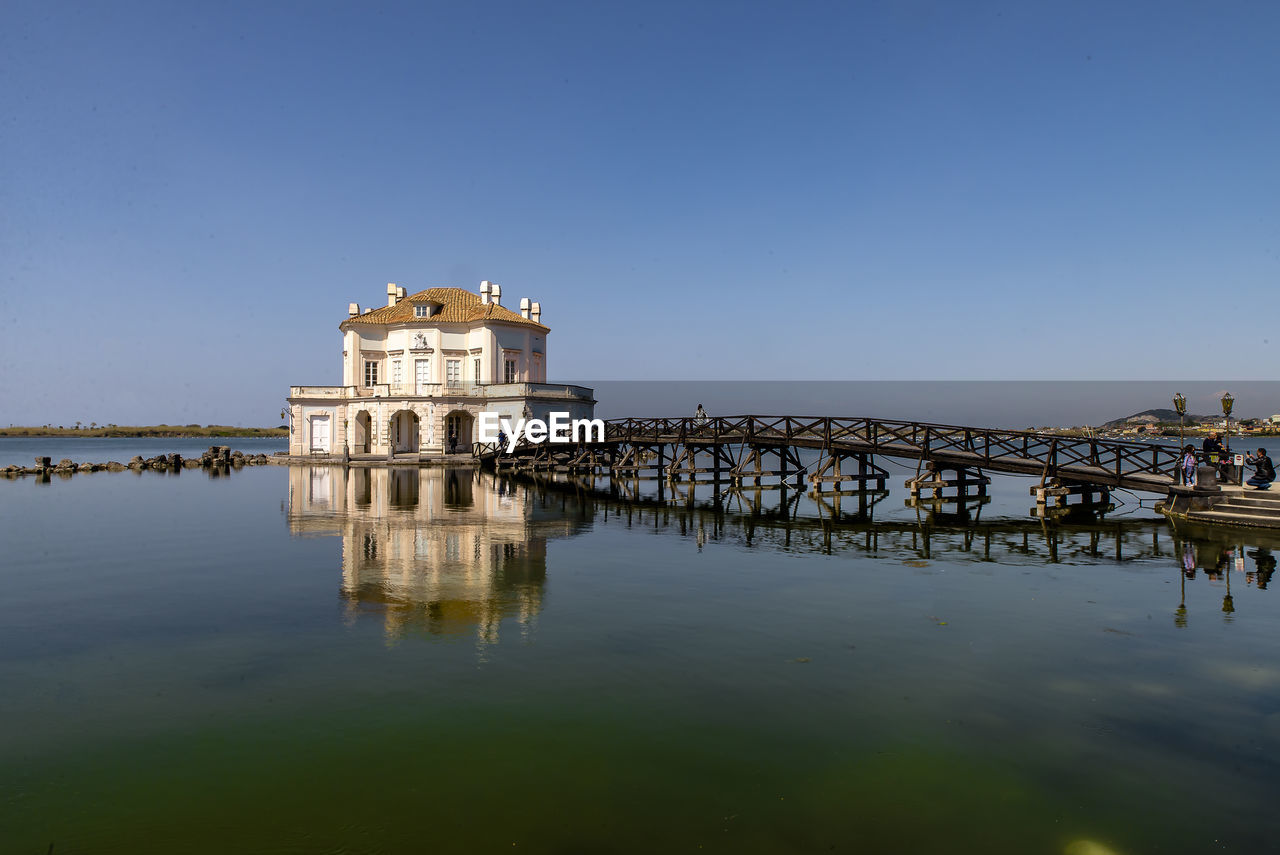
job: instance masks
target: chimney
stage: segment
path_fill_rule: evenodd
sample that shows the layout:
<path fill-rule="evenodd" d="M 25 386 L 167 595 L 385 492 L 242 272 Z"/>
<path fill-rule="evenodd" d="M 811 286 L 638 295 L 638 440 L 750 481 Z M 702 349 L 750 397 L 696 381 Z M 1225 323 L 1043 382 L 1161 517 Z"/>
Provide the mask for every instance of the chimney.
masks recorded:
<path fill-rule="evenodd" d="M 530 318 L 530 300 L 527 298 L 521 298 L 520 305 L 520 313 L 522 317 L 526 319 Z"/>
<path fill-rule="evenodd" d="M 353 302 L 349 304 L 348 309 L 349 317 L 354 317 L 360 314 L 360 308 L 358 303 Z"/>
<path fill-rule="evenodd" d="M 407 290 L 403 287 L 399 287 L 397 296 L 399 300 L 403 300 L 407 295 Z"/>
<path fill-rule="evenodd" d="M 487 305 L 490 301 L 491 283 L 487 280 L 481 281 L 480 290 L 480 300 L 482 305 Z"/>
<path fill-rule="evenodd" d="M 495 283 L 491 283 L 491 300 L 493 304 L 501 306 L 501 288 L 499 284 Z"/>
<path fill-rule="evenodd" d="M 388 301 L 387 303 L 388 307 L 396 305 L 399 295 L 399 290 L 395 284 L 396 283 L 387 283 L 387 293 Z"/>
<path fill-rule="evenodd" d="M 536 301 L 531 304 L 530 317 L 535 323 L 540 323 L 541 308 L 540 303 Z"/>

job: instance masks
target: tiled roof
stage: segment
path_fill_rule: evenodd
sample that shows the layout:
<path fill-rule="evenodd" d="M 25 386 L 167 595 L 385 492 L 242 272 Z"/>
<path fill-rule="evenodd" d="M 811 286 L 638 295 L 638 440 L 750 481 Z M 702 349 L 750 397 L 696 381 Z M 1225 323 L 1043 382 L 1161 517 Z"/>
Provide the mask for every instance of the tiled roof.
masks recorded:
<path fill-rule="evenodd" d="M 393 306 L 386 306 L 346 319 L 340 326 L 340 330 L 351 324 L 389 324 L 419 322 L 465 323 L 490 320 L 531 327 L 545 332 L 550 331 L 548 327 L 522 317 L 519 313 L 492 303 L 482 305 L 479 295 L 460 288 L 446 287 L 438 287 L 426 289 L 408 296 Z M 436 303 L 443 307 L 428 319 L 415 318 L 414 304 Z"/>

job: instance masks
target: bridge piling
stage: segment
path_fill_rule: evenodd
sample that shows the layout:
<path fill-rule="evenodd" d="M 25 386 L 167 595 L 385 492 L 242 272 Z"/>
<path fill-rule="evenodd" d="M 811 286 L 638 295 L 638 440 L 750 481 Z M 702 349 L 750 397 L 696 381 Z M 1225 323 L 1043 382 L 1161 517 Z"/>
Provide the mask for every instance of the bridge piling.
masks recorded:
<path fill-rule="evenodd" d="M 930 461 L 921 475 L 907 480 L 904 485 L 909 489 L 911 498 L 919 500 L 922 493 L 931 493 L 926 499 L 964 502 L 971 499 L 986 497 L 990 478 L 984 475 L 981 470 L 957 465 L 940 465 Z M 948 470 L 954 472 L 954 478 L 944 478 L 943 473 Z M 969 491 L 971 487 L 976 487 L 977 492 L 972 494 Z M 948 495 L 947 490 L 954 490 L 954 495 Z"/>
<path fill-rule="evenodd" d="M 1052 478 L 1043 485 L 1031 485 L 1029 492 L 1037 501 L 1031 512 L 1032 517 L 1052 518 L 1070 515 L 1106 513 L 1114 509 L 1114 505 L 1110 500 L 1110 490 L 1106 485 L 1072 482 L 1056 478 Z M 1072 497 L 1078 498 L 1077 502 L 1069 502 Z"/>

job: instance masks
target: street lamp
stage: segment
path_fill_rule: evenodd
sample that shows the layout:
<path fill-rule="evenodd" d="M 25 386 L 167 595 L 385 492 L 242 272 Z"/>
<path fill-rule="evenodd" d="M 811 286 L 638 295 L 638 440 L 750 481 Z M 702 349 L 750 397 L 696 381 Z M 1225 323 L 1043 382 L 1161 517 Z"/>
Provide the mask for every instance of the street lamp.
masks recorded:
<path fill-rule="evenodd" d="M 1180 393 L 1176 393 L 1173 397 L 1173 403 L 1176 411 L 1179 417 L 1180 432 L 1179 455 L 1185 446 L 1184 429 L 1184 419 L 1186 411 L 1186 401 L 1185 396 Z"/>
<path fill-rule="evenodd" d="M 1221 400 L 1221 404 L 1225 419 L 1225 440 L 1224 452 L 1229 452 L 1229 438 L 1230 434 L 1229 427 L 1229 421 L 1233 407 L 1234 399 L 1229 392 L 1224 392 Z"/>

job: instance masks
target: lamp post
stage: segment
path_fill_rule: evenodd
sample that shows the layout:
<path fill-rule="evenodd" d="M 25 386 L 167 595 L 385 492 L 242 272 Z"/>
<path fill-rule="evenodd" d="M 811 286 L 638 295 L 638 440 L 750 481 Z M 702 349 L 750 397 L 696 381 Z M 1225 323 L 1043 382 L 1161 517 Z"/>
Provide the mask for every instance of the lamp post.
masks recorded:
<path fill-rule="evenodd" d="M 1225 392 L 1221 399 L 1221 404 L 1225 419 L 1225 440 L 1224 451 L 1229 452 L 1229 445 L 1230 431 L 1229 420 L 1232 413 L 1234 400 L 1232 396 L 1229 392 Z"/>
<path fill-rule="evenodd" d="M 1176 411 L 1179 417 L 1179 436 L 1180 440 L 1178 450 L 1179 460 L 1185 447 L 1184 424 L 1184 419 L 1186 411 L 1186 398 L 1180 393 L 1176 393 L 1173 397 L 1173 403 Z M 1181 467 L 1179 469 L 1181 473 Z"/>

